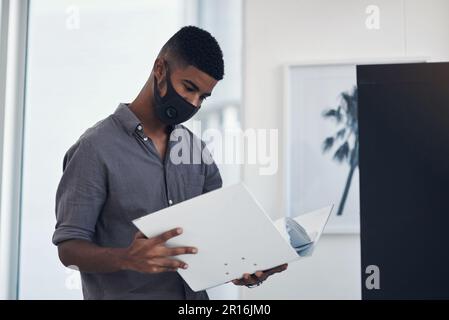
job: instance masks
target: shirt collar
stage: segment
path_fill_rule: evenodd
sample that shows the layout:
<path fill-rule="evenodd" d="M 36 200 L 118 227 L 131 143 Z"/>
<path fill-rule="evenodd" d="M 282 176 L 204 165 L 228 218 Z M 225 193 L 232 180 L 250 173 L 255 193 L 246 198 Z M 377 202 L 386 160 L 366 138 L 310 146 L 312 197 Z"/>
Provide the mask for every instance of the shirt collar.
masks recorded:
<path fill-rule="evenodd" d="M 129 105 L 124 103 L 120 103 L 116 110 L 115 109 L 114 115 L 120 122 L 123 126 L 127 132 L 128 134 L 132 134 L 136 131 L 137 127 L 141 124 L 139 120 L 135 114 L 129 109 Z"/>
<path fill-rule="evenodd" d="M 125 129 L 127 133 L 131 135 L 138 131 L 138 127 L 142 125 L 140 121 L 137 117 L 129 108 L 129 104 L 125 103 L 120 103 L 116 110 L 115 109 L 114 115 L 121 123 Z M 167 131 L 170 135 L 173 130 L 180 125 L 167 125 Z"/>

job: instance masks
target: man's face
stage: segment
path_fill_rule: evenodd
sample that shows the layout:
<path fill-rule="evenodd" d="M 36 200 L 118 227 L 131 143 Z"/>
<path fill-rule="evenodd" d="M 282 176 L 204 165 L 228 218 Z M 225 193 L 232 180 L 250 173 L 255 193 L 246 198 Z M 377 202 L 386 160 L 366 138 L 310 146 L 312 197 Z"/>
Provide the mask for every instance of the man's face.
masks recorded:
<path fill-rule="evenodd" d="M 186 66 L 178 66 L 169 63 L 169 73 L 167 73 L 167 64 L 164 63 L 156 68 L 156 76 L 158 80 L 161 79 L 158 83 L 159 92 L 161 96 L 165 96 L 167 88 L 166 79 L 166 75 L 169 74 L 173 87 L 179 95 L 183 97 L 186 101 L 199 108 L 204 100 L 211 95 L 213 89 L 218 81 L 212 77 L 193 66 L 190 65 Z"/>

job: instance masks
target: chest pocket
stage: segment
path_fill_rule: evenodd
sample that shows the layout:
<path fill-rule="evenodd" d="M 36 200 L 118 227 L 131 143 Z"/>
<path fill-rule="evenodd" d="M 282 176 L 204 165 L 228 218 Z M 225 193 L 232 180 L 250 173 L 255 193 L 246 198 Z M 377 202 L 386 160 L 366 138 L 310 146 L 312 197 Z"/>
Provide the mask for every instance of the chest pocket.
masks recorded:
<path fill-rule="evenodd" d="M 183 173 L 182 176 L 184 187 L 184 189 L 186 200 L 197 196 L 202 194 L 203 192 L 204 184 L 205 180 L 205 176 L 201 174 L 196 174 L 193 172 L 189 173 Z"/>

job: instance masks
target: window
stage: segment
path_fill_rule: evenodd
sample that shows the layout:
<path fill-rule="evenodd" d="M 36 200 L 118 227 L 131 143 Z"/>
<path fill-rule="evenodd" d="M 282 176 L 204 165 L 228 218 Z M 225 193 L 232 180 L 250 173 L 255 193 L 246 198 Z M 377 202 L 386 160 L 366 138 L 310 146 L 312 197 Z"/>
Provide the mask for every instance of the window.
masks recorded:
<path fill-rule="evenodd" d="M 64 268 L 58 259 L 56 247 L 51 244 L 51 237 L 55 226 L 54 205 L 55 193 L 62 171 L 62 160 L 66 151 L 86 129 L 113 112 L 120 102 L 129 102 L 136 96 L 148 77 L 155 57 L 165 41 L 183 25 L 196 24 L 207 29 L 216 36 L 224 51 L 226 62 L 226 77 L 217 88 L 213 102 L 205 105 L 199 116 L 207 125 L 221 128 L 238 125 L 238 111 L 240 104 L 241 67 L 241 1 L 137 0 L 130 1 L 124 0 L 30 0 L 23 161 L 21 228 L 21 245 L 19 283 L 19 299 L 81 299 L 79 274 L 71 269 Z M 238 167 L 223 172 L 224 181 L 234 181 L 239 178 Z"/>

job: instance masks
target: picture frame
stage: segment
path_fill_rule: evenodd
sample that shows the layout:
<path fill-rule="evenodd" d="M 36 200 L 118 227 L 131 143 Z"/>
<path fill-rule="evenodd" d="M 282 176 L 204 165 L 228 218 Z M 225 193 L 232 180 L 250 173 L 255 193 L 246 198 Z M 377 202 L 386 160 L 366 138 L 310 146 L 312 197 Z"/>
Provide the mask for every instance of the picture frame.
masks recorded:
<path fill-rule="evenodd" d="M 325 230 L 326 234 L 358 234 L 360 230 L 360 217 L 358 159 L 357 85 L 356 65 L 427 62 L 427 57 L 397 57 L 395 58 L 329 60 L 305 61 L 285 64 L 283 68 L 284 86 L 283 141 L 284 172 L 283 176 L 284 212 L 285 216 L 293 217 L 330 204 L 334 204 L 334 209 Z"/>

